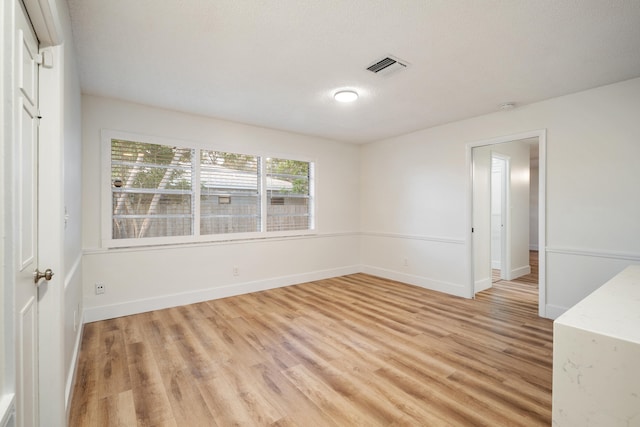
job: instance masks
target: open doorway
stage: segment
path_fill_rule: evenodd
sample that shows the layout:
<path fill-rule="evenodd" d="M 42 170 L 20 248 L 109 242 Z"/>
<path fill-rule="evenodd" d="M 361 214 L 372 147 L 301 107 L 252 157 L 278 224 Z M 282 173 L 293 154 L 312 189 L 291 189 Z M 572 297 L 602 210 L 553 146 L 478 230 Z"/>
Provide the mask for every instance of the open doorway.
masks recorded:
<path fill-rule="evenodd" d="M 492 289 L 497 284 L 510 290 L 509 298 L 531 300 L 540 317 L 545 315 L 544 259 L 545 201 L 544 169 L 545 131 L 538 131 L 469 144 L 468 153 L 470 172 L 470 232 L 469 236 L 470 296 Z"/>

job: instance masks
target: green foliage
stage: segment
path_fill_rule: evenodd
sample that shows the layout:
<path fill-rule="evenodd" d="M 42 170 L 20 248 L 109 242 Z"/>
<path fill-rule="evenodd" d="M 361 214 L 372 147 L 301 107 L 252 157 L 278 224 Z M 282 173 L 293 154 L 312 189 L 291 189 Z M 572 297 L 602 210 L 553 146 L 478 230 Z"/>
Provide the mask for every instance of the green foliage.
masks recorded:
<path fill-rule="evenodd" d="M 280 174 L 293 175 L 305 177 L 309 177 L 309 163 L 302 161 L 283 159 L 267 158 L 267 167 L 270 172 Z"/>

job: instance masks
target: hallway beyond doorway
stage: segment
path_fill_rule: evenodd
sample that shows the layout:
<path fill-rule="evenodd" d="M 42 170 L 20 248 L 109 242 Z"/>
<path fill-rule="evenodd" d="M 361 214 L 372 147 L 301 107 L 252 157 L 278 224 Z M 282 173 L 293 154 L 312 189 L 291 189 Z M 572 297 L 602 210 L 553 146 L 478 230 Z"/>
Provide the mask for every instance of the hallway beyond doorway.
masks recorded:
<path fill-rule="evenodd" d="M 510 281 L 500 279 L 500 270 L 492 270 L 492 287 L 485 291 L 480 292 L 476 294 L 476 299 L 480 300 L 503 303 L 503 307 L 510 307 L 515 310 L 538 315 L 538 281 L 539 273 L 538 258 L 539 254 L 538 251 L 529 251 L 530 261 L 531 273 Z"/>

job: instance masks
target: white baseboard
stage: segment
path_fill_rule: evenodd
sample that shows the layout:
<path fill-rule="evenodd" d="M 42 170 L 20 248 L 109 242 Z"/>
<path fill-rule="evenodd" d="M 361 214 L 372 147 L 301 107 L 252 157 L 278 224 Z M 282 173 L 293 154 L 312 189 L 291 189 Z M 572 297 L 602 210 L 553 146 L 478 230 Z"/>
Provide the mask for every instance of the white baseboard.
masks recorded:
<path fill-rule="evenodd" d="M 530 244 L 529 246 L 529 250 L 534 251 L 538 251 L 539 249 L 538 244 Z"/>
<path fill-rule="evenodd" d="M 492 279 L 493 278 L 489 277 L 487 278 L 475 281 L 474 287 L 474 291 L 475 293 L 483 291 L 488 289 L 491 288 L 492 284 Z"/>
<path fill-rule="evenodd" d="M 491 267 L 492 269 L 501 270 L 501 265 L 500 261 L 491 261 Z"/>
<path fill-rule="evenodd" d="M 361 271 L 365 273 L 388 279 L 397 281 L 449 294 L 468 298 L 466 286 L 458 284 L 436 280 L 426 277 L 413 275 L 367 265 L 363 265 Z"/>
<path fill-rule="evenodd" d="M 362 271 L 359 265 L 344 267 L 287 276 L 276 277 L 257 281 L 234 284 L 224 286 L 193 291 L 159 296 L 155 297 L 124 302 L 116 304 L 84 308 L 84 321 L 87 323 L 151 311 L 222 298 L 271 289 L 351 274 Z"/>
<path fill-rule="evenodd" d="M 511 270 L 511 274 L 509 279 L 507 280 L 513 280 L 517 278 L 531 273 L 531 269 L 530 265 L 526 265 L 526 266 L 519 267 Z"/>
<path fill-rule="evenodd" d="M 76 381 L 77 365 L 84 328 L 84 317 L 83 313 L 80 313 L 81 317 L 79 324 L 78 322 L 79 327 L 77 333 L 73 353 L 71 360 L 71 365 L 67 374 L 67 378 L 65 388 L 65 408 L 67 420 L 68 420 L 73 390 Z"/>
<path fill-rule="evenodd" d="M 551 304 L 547 304 L 546 306 L 545 317 L 551 319 L 556 319 L 569 309 L 569 307 L 564 307 Z"/>

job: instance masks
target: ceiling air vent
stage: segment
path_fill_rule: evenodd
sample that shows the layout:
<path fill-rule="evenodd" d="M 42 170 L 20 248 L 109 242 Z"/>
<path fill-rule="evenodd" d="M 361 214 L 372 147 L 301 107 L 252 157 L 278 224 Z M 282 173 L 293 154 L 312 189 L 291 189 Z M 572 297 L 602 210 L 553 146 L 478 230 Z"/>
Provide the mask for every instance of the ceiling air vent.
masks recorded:
<path fill-rule="evenodd" d="M 406 61 L 390 56 L 389 56 L 377 61 L 368 67 L 366 69 L 370 71 L 379 75 L 388 75 L 397 71 L 407 68 L 408 64 Z"/>

